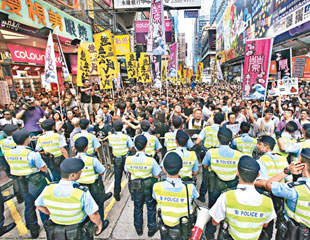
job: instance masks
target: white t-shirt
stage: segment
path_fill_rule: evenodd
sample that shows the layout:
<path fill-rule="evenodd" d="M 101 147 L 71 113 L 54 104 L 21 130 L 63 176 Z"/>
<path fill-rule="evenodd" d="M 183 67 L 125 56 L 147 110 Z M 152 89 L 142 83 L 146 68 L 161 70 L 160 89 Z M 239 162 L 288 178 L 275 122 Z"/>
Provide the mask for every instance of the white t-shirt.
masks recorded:
<path fill-rule="evenodd" d="M 16 118 L 12 118 L 9 120 L 5 120 L 7 119 L 3 118 L 1 119 L 0 120 L 0 126 L 3 126 L 7 124 L 12 124 L 17 125 L 17 119 Z"/>
<path fill-rule="evenodd" d="M 264 122 L 263 127 L 261 131 L 258 131 L 258 129 L 260 126 L 262 122 L 262 118 L 259 118 L 257 121 L 257 136 L 269 135 L 274 129 L 275 126 L 274 121 L 270 120 L 266 123 L 267 122 Z"/>
<path fill-rule="evenodd" d="M 204 129 L 202 128 L 206 127 L 206 121 L 203 122 L 203 126 L 201 128 L 201 121 L 203 120 L 201 120 L 198 122 L 194 121 L 194 125 L 193 122 L 193 117 L 191 117 L 188 123 L 188 129 Z"/>
<path fill-rule="evenodd" d="M 66 106 L 69 108 L 72 108 L 77 105 L 75 98 L 72 98 L 71 101 L 70 105 Z M 76 92 L 75 89 L 72 89 L 70 88 L 71 93 L 75 96 L 76 96 Z M 65 92 L 66 91 L 62 91 L 62 96 Z"/>

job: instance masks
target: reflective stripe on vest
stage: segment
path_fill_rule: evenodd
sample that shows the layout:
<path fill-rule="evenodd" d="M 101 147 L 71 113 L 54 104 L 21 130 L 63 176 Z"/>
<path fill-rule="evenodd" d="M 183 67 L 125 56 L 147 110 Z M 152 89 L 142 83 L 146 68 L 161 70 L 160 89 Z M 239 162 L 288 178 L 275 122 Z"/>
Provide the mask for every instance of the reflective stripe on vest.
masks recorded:
<path fill-rule="evenodd" d="M 281 138 L 284 144 L 285 148 L 292 144 L 292 143 L 296 143 L 298 141 L 294 140 L 296 139 L 283 137 Z M 273 152 L 285 157 L 288 157 L 289 155 L 289 153 L 284 152 L 280 150 L 279 144 L 277 143 L 274 148 Z"/>
<path fill-rule="evenodd" d="M 310 148 L 310 142 L 308 141 L 306 142 L 301 142 L 302 144 L 302 149 L 306 148 Z"/>
<path fill-rule="evenodd" d="M 305 224 L 309 229 L 310 227 L 310 191 L 308 187 L 304 184 L 303 185 L 299 185 L 294 187 L 298 193 L 298 197 L 295 212 L 291 211 L 288 207 L 286 201 L 285 202 L 285 209 L 288 216 L 296 221 L 296 222 Z"/>
<path fill-rule="evenodd" d="M 45 153 L 49 153 L 53 155 L 54 157 L 58 157 L 62 155 L 59 145 L 60 135 L 56 133 L 51 134 L 53 135 L 47 136 L 46 134 L 41 136 L 38 138 L 38 142 L 37 144 L 43 149 Z"/>
<path fill-rule="evenodd" d="M 156 137 L 152 135 L 148 138 L 146 147 L 145 152 L 145 153 L 153 157 L 154 157 L 155 153 L 155 145 Z"/>
<path fill-rule="evenodd" d="M 88 148 L 86 153 L 91 155 L 94 154 L 94 149 L 92 141 L 92 136 L 94 136 L 90 133 L 89 132 L 86 136 L 81 134 L 82 133 L 79 133 L 73 136 L 73 140 L 76 141 L 78 138 L 83 136 L 87 138 L 88 140 Z"/>
<path fill-rule="evenodd" d="M 176 149 L 177 147 L 176 141 L 176 137 L 173 132 L 169 132 L 165 134 L 165 137 L 164 135 L 166 145 L 167 151 L 171 151 L 172 149 Z"/>
<path fill-rule="evenodd" d="M 251 206 L 242 204 L 237 201 L 236 196 L 236 190 L 232 190 L 225 193 L 226 203 L 226 217 L 229 224 L 229 232 L 233 239 L 238 240 L 255 240 L 259 238 L 260 234 L 265 223 L 267 219 L 271 216 L 273 208 L 272 200 L 266 196 L 262 195 L 262 203 L 258 206 Z"/>
<path fill-rule="evenodd" d="M 267 172 L 269 179 L 274 176 L 283 171 L 283 169 L 287 167 L 288 165 L 286 158 L 282 156 L 279 156 L 279 159 L 273 159 L 267 155 L 263 155 L 260 159 L 262 160 L 266 167 Z"/>
<path fill-rule="evenodd" d="M 180 222 L 180 218 L 184 216 L 187 216 L 188 212 L 187 207 L 187 197 L 185 185 L 184 186 L 181 192 L 176 192 L 166 191 L 163 187 L 163 182 L 158 182 L 160 183 L 155 183 L 153 190 L 156 197 L 156 200 L 161 210 L 161 213 L 164 224 L 170 227 L 176 226 Z M 189 199 L 191 199 L 193 188 L 193 184 L 188 184 Z"/>
<path fill-rule="evenodd" d="M 108 136 L 108 138 L 109 142 L 112 147 L 112 151 L 114 156 L 123 156 L 127 154 L 128 152 L 127 141 L 127 137 L 129 137 L 125 134 L 121 134 L 120 136 L 118 135 L 112 134 Z"/>
<path fill-rule="evenodd" d="M 239 138 L 236 138 L 236 145 L 237 151 L 238 149 L 241 153 L 252 156 L 252 153 L 255 148 L 257 144 L 257 140 L 253 138 L 251 139 L 254 141 L 250 142 L 244 142 L 241 137 L 237 137 Z"/>
<path fill-rule="evenodd" d="M 15 176 L 25 176 L 29 175 L 38 171 L 38 168 L 35 167 L 33 168 L 30 167 L 28 161 L 28 155 L 31 150 L 27 149 L 22 149 L 24 150 L 20 153 L 13 153 L 11 152 L 15 150 L 10 150 L 5 153 L 5 158 L 8 163 L 10 167 L 10 173 Z"/>
<path fill-rule="evenodd" d="M 74 189 L 69 197 L 58 197 L 54 196 L 54 189 L 57 184 L 54 184 L 47 186 L 43 196 L 43 200 L 44 204 L 48 209 L 50 213 L 50 217 L 53 222 L 57 224 L 64 225 L 71 225 L 79 223 L 84 217 L 86 213 L 82 208 L 81 200 L 83 193 L 83 191 L 77 188 Z"/>
<path fill-rule="evenodd" d="M 210 149 L 211 157 L 211 162 L 210 169 L 216 173 L 218 177 L 219 178 L 224 181 L 230 181 L 235 179 L 236 177 L 237 172 L 237 168 L 239 160 L 242 155 L 239 151 L 234 151 L 235 153 L 233 157 L 225 158 L 219 155 L 218 150 L 219 149 Z"/>
<path fill-rule="evenodd" d="M 153 158 L 149 157 L 145 157 L 145 161 L 144 162 L 140 161 L 133 161 L 134 158 L 137 158 L 137 156 L 129 156 L 126 158 L 126 162 L 125 165 L 126 165 L 128 170 L 131 174 L 131 180 L 142 178 L 143 179 L 147 178 L 152 176 L 152 172 Z"/>
<path fill-rule="evenodd" d="M 16 147 L 16 143 L 14 141 L 12 137 L 7 137 L 9 138 L 2 139 L 0 142 L 0 147 L 3 154 L 9 150 L 14 148 Z"/>
<path fill-rule="evenodd" d="M 189 151 L 190 155 L 188 157 L 184 157 L 181 155 L 180 155 L 182 159 L 183 165 L 183 166 L 179 172 L 179 174 L 181 178 L 188 177 L 192 178 L 192 173 L 193 167 L 195 163 L 196 159 L 196 153 L 193 151 Z M 175 152 L 179 154 L 178 152 L 174 151 Z"/>
<path fill-rule="evenodd" d="M 219 142 L 217 136 L 218 130 L 213 130 L 211 126 L 207 126 L 205 129 L 205 130 L 204 147 L 209 148 L 213 147 L 217 147 L 219 146 Z"/>
<path fill-rule="evenodd" d="M 98 174 L 96 174 L 94 169 L 93 162 L 94 157 L 84 155 L 79 157 L 80 158 L 83 160 L 85 165 L 83 169 L 80 177 L 77 182 L 84 184 L 91 184 L 95 182 L 98 177 Z"/>

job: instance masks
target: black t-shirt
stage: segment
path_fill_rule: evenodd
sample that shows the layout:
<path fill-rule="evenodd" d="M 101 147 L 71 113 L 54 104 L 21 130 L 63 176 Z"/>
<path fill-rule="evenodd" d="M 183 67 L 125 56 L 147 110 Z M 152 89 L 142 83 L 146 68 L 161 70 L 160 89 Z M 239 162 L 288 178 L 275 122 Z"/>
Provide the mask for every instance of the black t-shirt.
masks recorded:
<path fill-rule="evenodd" d="M 70 133 L 73 131 L 74 127 L 71 122 L 70 120 L 66 120 L 62 128 L 63 128 L 65 132 L 64 131 L 65 138 L 70 138 Z"/>
<path fill-rule="evenodd" d="M 101 129 L 97 123 L 94 127 L 95 134 L 97 138 L 104 139 L 106 137 L 107 137 L 109 132 L 112 132 L 112 126 L 109 124 L 105 124 Z"/>
<path fill-rule="evenodd" d="M 90 103 L 91 101 L 91 90 L 87 90 L 86 92 L 82 92 L 81 90 L 81 103 Z M 81 87 L 81 89 L 86 89 L 85 87 Z"/>
<path fill-rule="evenodd" d="M 186 106 L 184 109 L 184 113 L 187 117 L 191 115 L 193 112 L 193 108 L 192 107 L 188 108 Z"/>

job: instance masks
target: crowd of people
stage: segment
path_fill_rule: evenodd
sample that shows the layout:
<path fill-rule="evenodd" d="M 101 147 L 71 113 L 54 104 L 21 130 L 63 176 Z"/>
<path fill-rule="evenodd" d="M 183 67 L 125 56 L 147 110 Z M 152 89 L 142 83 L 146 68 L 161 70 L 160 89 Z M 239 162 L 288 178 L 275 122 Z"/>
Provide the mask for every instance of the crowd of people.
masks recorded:
<path fill-rule="evenodd" d="M 120 201 L 123 172 L 127 174 L 129 191 L 134 202 L 134 226 L 139 237 L 143 234 L 143 204 L 147 204 L 148 218 L 148 236 L 152 237 L 160 229 L 161 239 L 189 239 L 192 227 L 196 220 L 194 202 L 199 201 L 199 206 L 207 206 L 212 220 L 207 221 L 203 236 L 207 239 L 271 239 L 275 233 L 276 239 L 310 239 L 310 117 L 310 89 L 308 85 L 301 83 L 298 95 L 271 97 L 266 97 L 265 101 L 242 99 L 241 84 L 221 82 L 212 85 L 200 84 L 193 88 L 189 86 L 171 86 L 167 89 L 155 89 L 142 85 L 134 85 L 115 90 L 100 91 L 97 85 L 87 80 L 78 91 L 68 81 L 64 85 L 64 90 L 58 95 L 43 93 L 32 96 L 19 96 L 18 100 L 0 108 L 0 126 L 2 130 L 0 137 L 0 154 L 1 166 L 8 176 L 13 179 L 14 193 L 19 203 L 25 201 L 25 222 L 33 238 L 38 238 L 40 228 L 36 215 L 36 206 L 39 211 L 48 239 L 90 239 L 95 234 L 99 234 L 110 224 L 103 215 L 104 203 L 113 195 L 116 201 Z M 108 168 L 114 168 L 114 193 L 106 193 L 101 177 Z M 15 227 L 15 223 L 5 226 L 1 220 L 0 236 Z M 0 220 L 3 218 L 3 202 L 14 196 L 0 197 Z M 218 236 L 215 235 L 217 225 L 221 226 Z M 197 175 L 202 172 L 201 180 Z"/>

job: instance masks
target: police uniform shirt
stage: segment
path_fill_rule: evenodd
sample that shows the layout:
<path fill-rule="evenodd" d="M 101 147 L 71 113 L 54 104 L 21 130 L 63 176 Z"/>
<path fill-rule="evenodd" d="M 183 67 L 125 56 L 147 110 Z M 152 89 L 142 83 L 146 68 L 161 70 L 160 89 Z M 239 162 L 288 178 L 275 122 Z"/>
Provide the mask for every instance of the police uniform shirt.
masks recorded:
<path fill-rule="evenodd" d="M 254 185 L 240 184 L 238 184 L 237 188 L 235 193 L 236 199 L 239 203 L 248 206 L 260 206 L 262 203 L 262 195 L 256 191 Z M 209 212 L 212 218 L 218 223 L 225 219 L 226 217 L 226 192 L 224 192 L 224 193 L 220 195 L 213 207 L 209 210 Z M 269 218 L 265 221 L 265 223 L 269 223 L 272 219 L 276 218 L 277 216 L 274 209 L 273 209 L 271 214 Z"/>
<path fill-rule="evenodd" d="M 131 148 L 134 147 L 133 141 L 131 139 L 127 134 L 127 148 Z M 117 132 L 113 134 L 111 134 L 117 137 L 118 138 L 119 138 L 124 134 L 121 132 Z M 113 147 L 112 146 L 109 141 L 109 146 Z"/>
<path fill-rule="evenodd" d="M 7 138 L 9 136 L 3 131 L 1 131 L 0 134 L 0 140 Z M 0 147 L 0 156 L 4 156 L 3 152 L 2 151 Z"/>
<path fill-rule="evenodd" d="M 299 143 L 295 143 L 289 144 L 289 145 L 285 147 L 285 152 L 288 153 L 293 153 L 297 155 L 295 156 L 299 157 L 300 154 L 302 149 L 302 142 L 297 142 Z M 304 142 L 310 145 L 310 139 L 306 139 Z"/>
<path fill-rule="evenodd" d="M 137 163 L 142 164 L 146 162 L 146 158 L 147 158 L 146 154 L 143 152 L 138 152 L 133 156 L 132 161 L 133 163 Z M 152 158 L 152 175 L 154 176 L 158 176 L 160 174 L 161 170 L 161 169 L 158 164 L 154 158 Z M 126 163 L 125 162 L 124 170 L 127 172 L 131 173 L 133 171 L 130 169 L 128 169 L 128 167 Z"/>
<path fill-rule="evenodd" d="M 286 199 L 286 203 L 288 207 L 291 211 L 295 212 L 298 198 L 298 194 L 295 188 L 293 187 L 289 187 L 288 184 L 284 183 L 277 182 L 273 182 L 271 186 L 271 190 L 272 194 L 278 197 L 282 197 Z M 310 187 L 310 178 L 307 178 L 302 177 L 298 178 L 298 181 L 305 181 L 309 189 Z M 286 216 L 287 216 L 285 211 L 284 209 L 285 215 Z M 309 198 L 309 202 L 310 204 L 310 200 Z"/>
<path fill-rule="evenodd" d="M 206 135 L 206 131 L 204 127 L 199 134 L 198 138 L 202 140 L 203 142 L 204 140 Z M 220 125 L 215 123 L 211 125 L 211 129 L 218 132 L 218 131 L 220 127 Z"/>
<path fill-rule="evenodd" d="M 86 217 L 95 213 L 95 212 L 99 210 L 98 206 L 88 190 L 85 192 L 83 192 L 83 194 L 81 198 L 81 202 L 82 208 L 85 212 L 86 214 L 80 222 L 83 222 L 86 218 Z M 57 183 L 55 187 L 53 193 L 55 197 L 62 197 L 66 198 L 70 196 L 72 193 L 74 189 L 73 185 L 78 183 L 74 181 L 70 181 L 60 180 L 58 184 Z M 39 207 L 46 207 L 44 203 L 43 197 L 47 187 L 46 187 L 35 201 L 35 205 Z"/>
<path fill-rule="evenodd" d="M 220 145 L 218 148 L 218 153 L 221 157 L 226 158 L 233 158 L 236 150 L 231 149 L 228 145 Z M 209 166 L 211 165 L 211 152 L 209 151 L 207 151 L 205 156 L 202 162 L 202 165 Z"/>
<path fill-rule="evenodd" d="M 266 166 L 262 160 L 261 159 L 261 158 L 256 161 L 259 163 L 260 167 L 260 176 L 258 176 L 257 180 L 267 180 L 265 181 L 269 180 L 268 174 Z M 268 153 L 263 154 L 268 156 L 274 160 L 278 160 L 281 156 L 277 154 L 270 152 L 266 152 Z M 285 180 L 288 181 L 292 179 L 293 179 L 292 175 L 290 175 L 286 177 Z"/>
<path fill-rule="evenodd" d="M 73 138 L 75 135 L 81 133 L 81 129 L 79 128 L 74 128 L 72 132 L 70 134 L 70 146 L 73 147 L 74 147 L 74 144 L 75 140 Z"/>
<path fill-rule="evenodd" d="M 91 134 L 92 138 L 92 145 L 94 149 L 96 149 L 100 147 L 101 145 L 97 138 L 96 139 L 95 135 Z M 86 130 L 81 130 L 81 131 L 80 135 L 78 132 L 79 136 L 79 137 L 83 136 L 87 137 L 90 133 Z"/>
<path fill-rule="evenodd" d="M 241 136 L 240 137 L 243 142 L 248 143 L 253 143 L 254 138 L 253 140 L 253 138 L 248 135 L 250 134 L 244 133 L 246 134 L 241 134 Z M 238 147 L 236 142 L 236 138 L 235 140 L 234 138 L 231 144 L 231 148 L 238 150 L 237 147 Z"/>
<path fill-rule="evenodd" d="M 189 149 L 191 149 L 194 145 L 193 141 L 189 138 L 189 140 L 187 142 L 186 147 Z M 171 132 L 168 133 L 171 134 L 175 139 L 178 129 L 177 129 Z M 164 143 L 165 147 L 167 147 L 166 140 Z"/>
<path fill-rule="evenodd" d="M 157 137 L 155 135 L 155 149 L 156 151 L 162 148 L 162 146 Z M 147 132 L 143 132 L 142 135 L 144 135 L 147 139 L 148 141 L 149 139 L 152 135 Z"/>
<path fill-rule="evenodd" d="M 191 153 L 191 152 L 186 149 L 186 147 L 177 147 L 175 151 L 173 152 L 176 152 L 182 159 L 185 158 L 189 157 Z M 192 171 L 193 172 L 198 172 L 199 168 L 199 163 L 196 155 L 195 154 L 196 158 Z M 160 164 L 161 167 L 163 167 L 163 162 L 164 164 L 165 157 L 164 157 L 162 162 Z M 168 154 L 167 152 L 166 155 Z"/>
<path fill-rule="evenodd" d="M 16 145 L 14 141 L 12 136 L 8 136 L 7 138 L 3 139 L 4 145 L 7 144 L 15 144 Z M 0 156 L 4 156 L 4 152 L 0 143 Z M 0 141 L 2 140 L 1 138 Z"/>
<path fill-rule="evenodd" d="M 38 168 L 38 172 L 39 170 L 39 169 L 44 167 L 46 164 L 43 160 L 41 156 L 38 152 L 32 151 L 31 150 L 28 154 L 27 158 L 29 165 L 30 168 Z M 17 145 L 16 148 L 10 150 L 10 153 L 15 154 L 21 154 L 23 152 L 25 148 L 29 148 L 28 147 L 19 145 Z"/>
<path fill-rule="evenodd" d="M 92 161 L 95 173 L 97 174 L 101 174 L 105 172 L 106 169 L 105 168 L 99 161 L 96 157 L 89 156 L 93 158 L 93 161 Z M 84 161 L 88 156 L 86 153 L 78 153 L 76 156 L 76 158 L 80 158 Z"/>
<path fill-rule="evenodd" d="M 66 147 L 67 145 L 65 138 L 63 135 L 59 135 L 59 148 Z M 41 145 L 41 143 L 39 140 L 36 145 L 36 149 L 37 151 L 41 151 L 44 150 Z M 53 131 L 48 131 L 43 135 L 48 138 L 48 137 L 52 136 L 55 132 Z"/>

